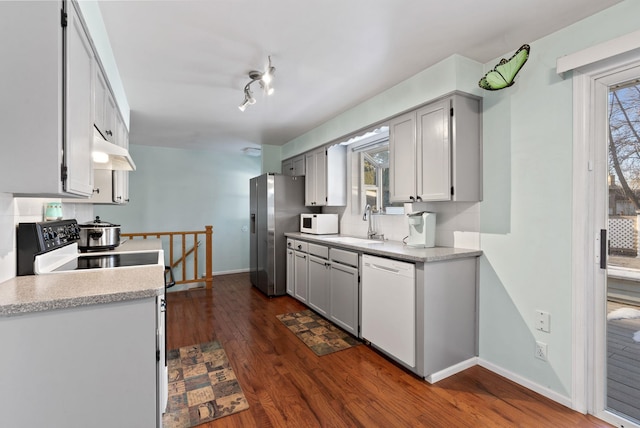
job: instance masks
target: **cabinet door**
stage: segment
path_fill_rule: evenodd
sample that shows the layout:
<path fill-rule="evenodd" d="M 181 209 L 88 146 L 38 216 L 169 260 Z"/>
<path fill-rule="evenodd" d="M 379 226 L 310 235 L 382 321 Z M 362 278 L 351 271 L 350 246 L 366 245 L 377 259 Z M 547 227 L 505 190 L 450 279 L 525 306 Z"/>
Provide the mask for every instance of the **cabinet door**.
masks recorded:
<path fill-rule="evenodd" d="M 445 201 L 451 199 L 451 152 L 450 129 L 450 99 L 446 99 L 427 106 L 417 111 L 417 159 L 419 160 L 417 170 L 417 195 L 424 201 Z"/>
<path fill-rule="evenodd" d="M 305 167 L 306 171 L 305 182 L 305 205 L 310 206 L 315 205 L 316 199 L 316 168 L 315 157 L 314 153 L 307 153 L 305 156 Z"/>
<path fill-rule="evenodd" d="M 305 169 L 305 159 L 304 155 L 299 157 L 292 160 L 293 170 L 293 175 L 298 176 L 303 176 L 306 174 Z"/>
<path fill-rule="evenodd" d="M 93 168 L 91 154 L 93 131 L 93 101 L 94 55 L 91 45 L 74 6 L 70 1 L 67 8 L 68 17 L 65 71 L 65 78 L 64 82 L 66 102 L 66 116 L 64 162 L 66 169 L 66 180 L 64 180 L 64 190 L 69 193 L 86 196 L 91 196 L 93 189 Z"/>
<path fill-rule="evenodd" d="M 323 148 L 315 152 L 315 189 L 316 187 L 315 196 L 316 205 L 322 206 L 327 205 L 327 150 Z"/>
<path fill-rule="evenodd" d="M 117 134 L 116 125 L 118 112 L 117 114 L 117 110 L 118 108 L 114 99 L 110 91 L 107 91 L 106 95 L 105 104 L 104 125 L 105 129 L 103 135 L 109 142 L 116 143 Z"/>
<path fill-rule="evenodd" d="M 417 194 L 416 187 L 416 124 L 415 113 L 411 112 L 393 119 L 389 123 L 389 140 L 390 162 L 390 200 L 393 202 L 407 202 L 415 200 Z"/>
<path fill-rule="evenodd" d="M 358 268 L 343 265 L 335 262 L 331 264 L 330 279 L 330 319 L 351 334 L 358 336 Z"/>
<path fill-rule="evenodd" d="M 288 295 L 294 296 L 295 272 L 295 255 L 293 250 L 289 249 L 287 251 L 287 263 L 286 286 L 286 291 Z"/>
<path fill-rule="evenodd" d="M 94 98 L 94 123 L 97 129 L 104 135 L 105 127 L 105 109 L 107 93 L 109 91 L 104 74 L 99 66 L 96 64 L 94 65 L 95 71 Z"/>
<path fill-rule="evenodd" d="M 295 175 L 294 172 L 293 160 L 289 159 L 291 160 L 284 161 L 282 162 L 281 171 L 283 175 L 285 175 L 290 176 Z"/>
<path fill-rule="evenodd" d="M 309 255 L 308 268 L 308 275 L 309 279 L 308 284 L 308 305 L 322 315 L 327 316 L 329 304 L 328 298 L 329 294 L 329 272 L 330 274 L 329 264 L 327 260 L 313 255 Z"/>
<path fill-rule="evenodd" d="M 305 155 L 305 167 L 306 171 L 305 178 L 305 206 L 322 206 L 326 205 L 327 197 L 327 156 L 326 149 L 322 148 Z"/>
<path fill-rule="evenodd" d="M 120 204 L 129 203 L 129 171 L 113 170 L 112 197 L 113 202 Z M 119 114 L 116 116 L 116 126 L 115 143 L 123 148 L 128 149 L 128 133 L 125 125 Z"/>
<path fill-rule="evenodd" d="M 307 303 L 308 287 L 308 271 L 307 254 L 295 250 L 295 261 L 294 284 L 294 297 L 303 302 Z"/>

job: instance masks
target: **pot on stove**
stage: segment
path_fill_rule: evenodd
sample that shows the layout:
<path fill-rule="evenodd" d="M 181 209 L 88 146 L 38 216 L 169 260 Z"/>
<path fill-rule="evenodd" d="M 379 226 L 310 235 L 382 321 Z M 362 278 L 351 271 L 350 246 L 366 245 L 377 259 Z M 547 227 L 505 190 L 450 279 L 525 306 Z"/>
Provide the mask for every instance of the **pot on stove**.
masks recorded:
<path fill-rule="evenodd" d="M 120 225 L 102 221 L 99 216 L 96 216 L 95 220 L 87 223 L 79 224 L 80 230 L 80 238 L 78 242 L 78 248 L 83 251 L 112 250 L 120 244 Z"/>

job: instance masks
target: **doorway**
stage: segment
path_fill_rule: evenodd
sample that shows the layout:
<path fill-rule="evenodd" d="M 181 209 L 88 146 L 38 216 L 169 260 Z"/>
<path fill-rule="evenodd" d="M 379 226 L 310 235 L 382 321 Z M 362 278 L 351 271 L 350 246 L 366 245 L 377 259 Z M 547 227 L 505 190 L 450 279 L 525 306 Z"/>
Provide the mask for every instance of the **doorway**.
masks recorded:
<path fill-rule="evenodd" d="M 631 62 L 628 58 L 626 63 L 606 61 L 585 67 L 574 74 L 574 212 L 574 264 L 573 268 L 574 320 L 574 358 L 576 362 L 573 385 L 574 409 L 588 412 L 608 422 L 621 427 L 640 427 L 640 399 L 634 398 L 640 387 L 640 346 L 635 346 L 634 335 L 624 331 L 621 324 L 630 322 L 628 318 L 613 319 L 618 309 L 634 309 L 632 288 L 640 281 L 640 260 L 638 256 L 637 218 L 633 201 L 623 201 L 633 196 L 636 178 L 630 175 L 633 153 L 625 150 L 629 148 L 618 134 L 624 124 L 611 114 L 624 114 L 617 103 L 622 94 L 615 91 L 627 87 L 633 90 L 634 81 L 640 77 L 640 57 Z M 625 232 L 620 230 L 624 227 L 631 227 Z"/>

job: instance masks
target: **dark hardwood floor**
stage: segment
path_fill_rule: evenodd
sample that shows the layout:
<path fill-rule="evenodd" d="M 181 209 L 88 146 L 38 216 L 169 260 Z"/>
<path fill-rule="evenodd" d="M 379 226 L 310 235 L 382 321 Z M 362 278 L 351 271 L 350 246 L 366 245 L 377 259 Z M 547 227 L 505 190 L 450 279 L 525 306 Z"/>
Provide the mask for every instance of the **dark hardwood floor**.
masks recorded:
<path fill-rule="evenodd" d="M 213 288 L 168 293 L 168 349 L 216 340 L 222 344 L 249 403 L 250 409 L 217 420 L 200 427 L 436 427 L 611 427 L 598 419 L 575 412 L 478 366 L 469 369 L 432 385 L 397 366 L 364 344 L 318 358 L 277 319 L 275 315 L 306 309 L 304 305 L 287 296 L 268 298 L 250 285 L 247 273 L 214 277 Z"/>

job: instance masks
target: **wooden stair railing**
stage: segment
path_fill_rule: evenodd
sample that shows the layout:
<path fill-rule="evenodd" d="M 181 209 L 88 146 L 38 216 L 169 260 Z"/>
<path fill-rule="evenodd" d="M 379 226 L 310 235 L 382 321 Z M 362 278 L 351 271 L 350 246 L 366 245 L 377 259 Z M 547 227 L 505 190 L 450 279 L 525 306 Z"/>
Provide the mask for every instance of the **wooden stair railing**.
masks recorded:
<path fill-rule="evenodd" d="M 160 239 L 167 237 L 169 249 L 169 261 L 168 265 L 174 268 L 181 264 L 183 266 L 180 278 L 176 278 L 176 284 L 205 282 L 207 288 L 211 288 L 213 279 L 212 270 L 212 225 L 206 225 L 203 231 L 150 232 L 121 233 L 121 236 L 131 239 L 138 238 L 146 239 L 149 237 L 154 237 Z M 202 279 L 198 273 L 199 259 L 197 248 L 201 245 L 198 237 L 205 234 L 205 277 Z M 187 278 L 186 259 L 193 254 L 193 269 L 192 274 Z M 193 246 L 187 250 L 187 239 L 188 235 L 192 237 Z M 175 236 L 180 243 L 180 250 L 178 253 L 174 248 Z M 163 239 L 163 246 L 165 242 Z"/>

